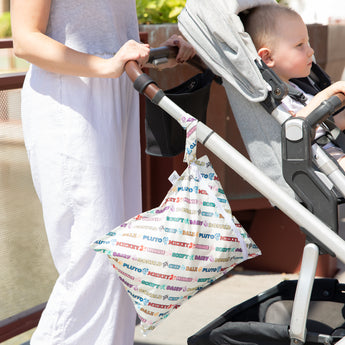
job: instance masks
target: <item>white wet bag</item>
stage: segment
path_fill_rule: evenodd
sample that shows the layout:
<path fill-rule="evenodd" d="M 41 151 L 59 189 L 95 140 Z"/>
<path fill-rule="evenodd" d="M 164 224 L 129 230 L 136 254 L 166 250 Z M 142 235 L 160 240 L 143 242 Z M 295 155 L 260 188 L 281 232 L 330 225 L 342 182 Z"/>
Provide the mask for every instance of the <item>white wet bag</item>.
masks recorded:
<path fill-rule="evenodd" d="M 152 330 L 175 309 L 202 289 L 234 268 L 237 264 L 261 254 L 259 249 L 231 213 L 230 206 L 215 172 L 206 156 L 196 160 L 196 120 L 192 117 L 181 119 L 181 123 L 187 130 L 185 161 L 189 164 L 181 176 L 177 179 L 159 207 L 143 213 L 129 220 L 93 243 L 93 250 L 106 254 L 132 299 L 141 322 L 142 329 L 146 332 Z"/>

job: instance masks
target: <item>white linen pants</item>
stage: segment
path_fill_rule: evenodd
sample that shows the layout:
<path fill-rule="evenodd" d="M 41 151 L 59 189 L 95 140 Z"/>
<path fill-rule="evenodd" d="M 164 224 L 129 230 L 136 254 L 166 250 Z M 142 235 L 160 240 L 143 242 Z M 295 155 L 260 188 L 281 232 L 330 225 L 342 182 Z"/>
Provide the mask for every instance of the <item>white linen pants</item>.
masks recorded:
<path fill-rule="evenodd" d="M 34 185 L 41 201 L 48 240 L 54 262 L 59 275 L 37 329 L 31 340 L 31 345 L 133 345 L 136 314 L 131 301 L 106 256 L 93 251 L 89 245 L 96 239 L 131 217 L 141 212 L 141 197 L 138 99 L 131 83 L 125 75 L 116 80 L 69 77 L 50 73 L 33 66 L 27 74 L 22 93 L 22 115 L 24 136 L 30 162 Z"/>

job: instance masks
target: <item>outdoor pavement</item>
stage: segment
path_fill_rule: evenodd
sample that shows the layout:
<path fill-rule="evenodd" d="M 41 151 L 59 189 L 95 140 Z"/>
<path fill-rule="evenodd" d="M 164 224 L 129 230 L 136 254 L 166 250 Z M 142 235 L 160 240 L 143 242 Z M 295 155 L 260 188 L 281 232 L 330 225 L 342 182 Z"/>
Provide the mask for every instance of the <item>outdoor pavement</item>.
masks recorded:
<path fill-rule="evenodd" d="M 273 273 L 253 271 L 241 271 L 235 269 L 231 275 L 203 290 L 182 305 L 179 309 L 175 311 L 147 336 L 142 336 L 139 325 L 136 328 L 134 345 L 186 345 L 188 337 L 192 335 L 213 320 L 232 307 L 276 285 L 284 280 L 291 279 L 298 279 L 298 274 L 289 274 Z M 338 273 L 335 277 L 341 282 L 345 282 L 345 271 L 342 265 L 338 264 L 340 269 Z"/>
<path fill-rule="evenodd" d="M 215 282 L 184 303 L 180 308 L 175 311 L 147 336 L 142 335 L 139 324 L 136 328 L 134 345 L 186 345 L 188 337 L 192 335 L 229 309 L 261 293 L 285 280 L 293 280 L 298 279 L 298 274 L 290 274 L 266 272 L 241 270 L 235 268 L 227 277 Z M 345 239 L 345 204 L 341 204 L 339 210 L 339 234 L 341 238 Z M 345 283 L 345 265 L 338 260 L 337 263 L 338 273 L 334 276 L 340 283 Z"/>
<path fill-rule="evenodd" d="M 203 290 L 182 305 L 179 309 L 175 311 L 147 336 L 142 335 L 139 324 L 136 328 L 134 345 L 186 345 L 188 337 L 192 335 L 229 309 L 250 298 L 276 285 L 284 280 L 298 279 L 298 274 L 288 274 L 241 270 L 235 269 L 225 278 L 219 280 Z M 345 283 L 345 265 L 338 263 L 339 270 L 335 277 L 340 282 Z M 29 342 L 18 341 L 10 344 L 17 345 L 29 345 Z"/>
<path fill-rule="evenodd" d="M 284 280 L 293 280 L 298 279 L 298 274 L 292 274 L 265 272 L 244 270 L 239 267 L 230 272 L 228 276 L 218 280 L 208 287 L 201 291 L 189 300 L 185 302 L 182 306 L 159 324 L 157 328 L 146 336 L 141 333 L 140 327 L 138 324 L 135 331 L 135 340 L 134 345 L 187 345 L 187 339 L 202 328 L 225 312 L 229 309 L 273 287 Z M 334 277 L 341 283 L 345 283 L 345 265 L 338 260 L 337 264 L 338 272 Z M 339 225 L 339 234 L 341 238 L 345 238 L 345 217 L 341 215 Z M 20 341 L 8 345 L 29 345 L 28 342 Z M 342 210 L 340 214 L 345 215 L 345 203 Z"/>

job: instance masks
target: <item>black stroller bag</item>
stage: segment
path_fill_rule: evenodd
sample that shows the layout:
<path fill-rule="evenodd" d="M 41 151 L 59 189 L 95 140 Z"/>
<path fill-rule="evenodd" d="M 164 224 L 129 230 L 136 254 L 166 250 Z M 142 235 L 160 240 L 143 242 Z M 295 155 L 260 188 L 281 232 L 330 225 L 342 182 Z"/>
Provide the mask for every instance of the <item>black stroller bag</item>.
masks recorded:
<path fill-rule="evenodd" d="M 232 308 L 192 336 L 188 340 L 188 345 L 286 345 L 290 345 L 289 326 L 297 281 L 293 280 L 282 282 L 276 286 Z M 345 317 L 344 313 L 345 297 L 345 284 L 341 284 L 335 279 L 315 279 L 313 287 L 306 328 L 307 332 L 305 344 L 311 345 L 318 344 L 332 344 L 340 340 L 345 334 Z"/>
<path fill-rule="evenodd" d="M 157 105 L 146 99 L 146 112 L 145 123 L 146 145 L 146 153 L 155 156 L 168 157 L 175 156 L 183 152 L 185 148 L 185 131 L 177 121 Z M 211 84 L 215 77 L 211 70 L 207 69 L 203 72 L 196 75 L 175 88 L 165 91 L 165 93 L 171 100 L 185 111 L 192 114 L 198 120 L 206 124 L 206 116 Z"/>

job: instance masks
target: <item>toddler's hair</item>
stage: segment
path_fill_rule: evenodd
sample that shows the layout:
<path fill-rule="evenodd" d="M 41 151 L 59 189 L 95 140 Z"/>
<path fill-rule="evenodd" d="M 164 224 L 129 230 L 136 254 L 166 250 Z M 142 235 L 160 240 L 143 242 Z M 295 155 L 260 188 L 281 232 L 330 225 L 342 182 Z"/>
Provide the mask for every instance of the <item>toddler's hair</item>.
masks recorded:
<path fill-rule="evenodd" d="M 264 46 L 272 46 L 277 38 L 275 33 L 279 25 L 279 21 L 282 16 L 286 16 L 301 17 L 298 13 L 292 9 L 288 7 L 277 4 L 270 4 L 266 5 L 263 5 L 251 8 L 248 12 L 241 16 L 245 31 L 250 35 L 253 42 L 257 50 Z"/>

